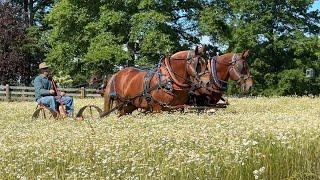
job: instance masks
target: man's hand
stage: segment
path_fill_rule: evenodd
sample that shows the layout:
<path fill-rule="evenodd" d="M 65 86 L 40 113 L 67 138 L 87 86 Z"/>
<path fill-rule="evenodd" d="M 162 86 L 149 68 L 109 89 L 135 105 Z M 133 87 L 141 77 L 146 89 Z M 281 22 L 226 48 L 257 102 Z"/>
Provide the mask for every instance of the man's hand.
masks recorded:
<path fill-rule="evenodd" d="M 61 91 L 60 95 L 63 96 L 65 96 L 66 93 L 62 91 Z"/>
<path fill-rule="evenodd" d="M 51 89 L 52 90 L 49 90 L 50 95 L 51 94 L 55 94 L 55 91 Z"/>

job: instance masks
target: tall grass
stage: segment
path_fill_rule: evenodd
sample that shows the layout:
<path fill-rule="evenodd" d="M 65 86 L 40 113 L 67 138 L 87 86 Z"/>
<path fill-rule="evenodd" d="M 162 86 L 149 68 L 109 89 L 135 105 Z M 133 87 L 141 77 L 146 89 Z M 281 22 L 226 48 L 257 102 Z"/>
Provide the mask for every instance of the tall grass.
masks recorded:
<path fill-rule="evenodd" d="M 80 122 L 69 119 L 61 121 L 31 121 L 31 116 L 36 104 L 25 102 L 0 103 L 0 179 L 95 179 L 99 178 L 120 179 L 320 179 L 320 98 L 279 97 L 275 98 L 230 99 L 231 104 L 226 110 L 217 110 L 214 115 L 202 114 L 198 115 L 194 114 L 167 113 L 150 115 L 142 115 L 138 113 L 120 118 L 114 115 L 101 120 L 89 120 Z M 102 100 L 77 100 L 75 102 L 77 106 L 94 103 L 101 106 Z"/>

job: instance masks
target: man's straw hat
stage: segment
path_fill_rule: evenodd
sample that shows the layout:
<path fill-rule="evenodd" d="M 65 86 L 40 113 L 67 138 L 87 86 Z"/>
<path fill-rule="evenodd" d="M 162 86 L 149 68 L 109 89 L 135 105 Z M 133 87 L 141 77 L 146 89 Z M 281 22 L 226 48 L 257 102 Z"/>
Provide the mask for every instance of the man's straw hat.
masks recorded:
<path fill-rule="evenodd" d="M 50 67 L 51 66 L 46 65 L 46 63 L 44 62 L 39 64 L 39 69 L 42 69 Z"/>

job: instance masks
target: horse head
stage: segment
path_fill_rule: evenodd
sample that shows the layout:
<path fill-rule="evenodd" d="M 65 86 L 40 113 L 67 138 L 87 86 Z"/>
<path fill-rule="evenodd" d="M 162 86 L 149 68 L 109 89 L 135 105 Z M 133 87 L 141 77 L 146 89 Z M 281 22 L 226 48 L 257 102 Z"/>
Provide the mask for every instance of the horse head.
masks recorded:
<path fill-rule="evenodd" d="M 247 50 L 240 53 L 226 56 L 226 58 L 225 58 L 221 61 L 222 69 L 226 70 L 227 74 L 226 78 L 230 77 L 230 79 L 236 82 L 241 88 L 241 90 L 247 93 L 249 92 L 253 85 L 253 78 L 250 72 L 249 67 L 247 60 L 247 59 L 249 55 L 249 50 Z M 221 63 L 217 61 L 218 65 Z M 221 74 L 223 74 L 222 70 L 221 72 L 220 70 Z"/>
<path fill-rule="evenodd" d="M 193 52 L 192 50 L 186 51 L 181 51 L 176 53 L 169 58 L 165 59 L 164 65 L 167 67 L 169 73 L 175 84 L 179 85 L 181 87 L 188 87 L 199 84 L 201 80 L 198 72 L 205 68 L 206 61 L 202 56 L 204 51 L 204 47 L 199 47 L 197 46 Z"/>
<path fill-rule="evenodd" d="M 198 73 L 202 83 L 200 87 L 193 91 L 196 96 L 204 96 L 211 102 L 216 103 L 227 88 L 228 82 L 227 82 L 229 78 L 237 82 L 237 83 L 245 93 L 249 92 L 253 84 L 253 79 L 248 66 L 247 59 L 249 55 L 249 51 L 243 51 L 243 53 L 229 53 L 222 55 L 218 57 L 212 57 L 207 61 L 206 68 L 202 68 Z"/>
<path fill-rule="evenodd" d="M 195 50 L 195 58 L 191 61 L 189 62 L 190 66 L 188 66 L 188 71 L 191 76 L 191 81 L 195 84 L 199 83 L 197 84 L 201 86 L 210 83 L 210 78 L 208 78 L 208 76 L 203 75 L 209 73 L 209 71 L 207 67 L 207 62 L 204 57 L 203 59 L 204 49 L 205 47 L 203 46 L 199 48 L 198 45 Z"/>
<path fill-rule="evenodd" d="M 192 62 L 193 64 L 192 69 L 194 69 L 194 72 L 191 73 L 196 75 L 191 76 L 191 79 L 194 84 L 198 84 L 197 85 L 195 88 L 199 89 L 200 88 L 209 86 L 211 82 L 211 73 L 209 68 L 207 65 L 208 61 L 204 58 L 202 56 L 204 52 L 204 46 L 202 46 L 199 56 L 193 61 Z M 196 50 L 195 52 L 197 52 L 197 47 Z"/>

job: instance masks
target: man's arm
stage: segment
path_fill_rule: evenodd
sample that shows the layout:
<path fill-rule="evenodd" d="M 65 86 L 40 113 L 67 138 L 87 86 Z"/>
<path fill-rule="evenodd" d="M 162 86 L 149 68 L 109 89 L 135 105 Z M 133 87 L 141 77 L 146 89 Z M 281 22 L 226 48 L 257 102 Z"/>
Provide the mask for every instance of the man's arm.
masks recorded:
<path fill-rule="evenodd" d="M 34 81 L 35 92 L 43 96 L 50 95 L 50 90 L 43 89 L 42 86 L 42 82 L 41 78 L 36 78 Z"/>

